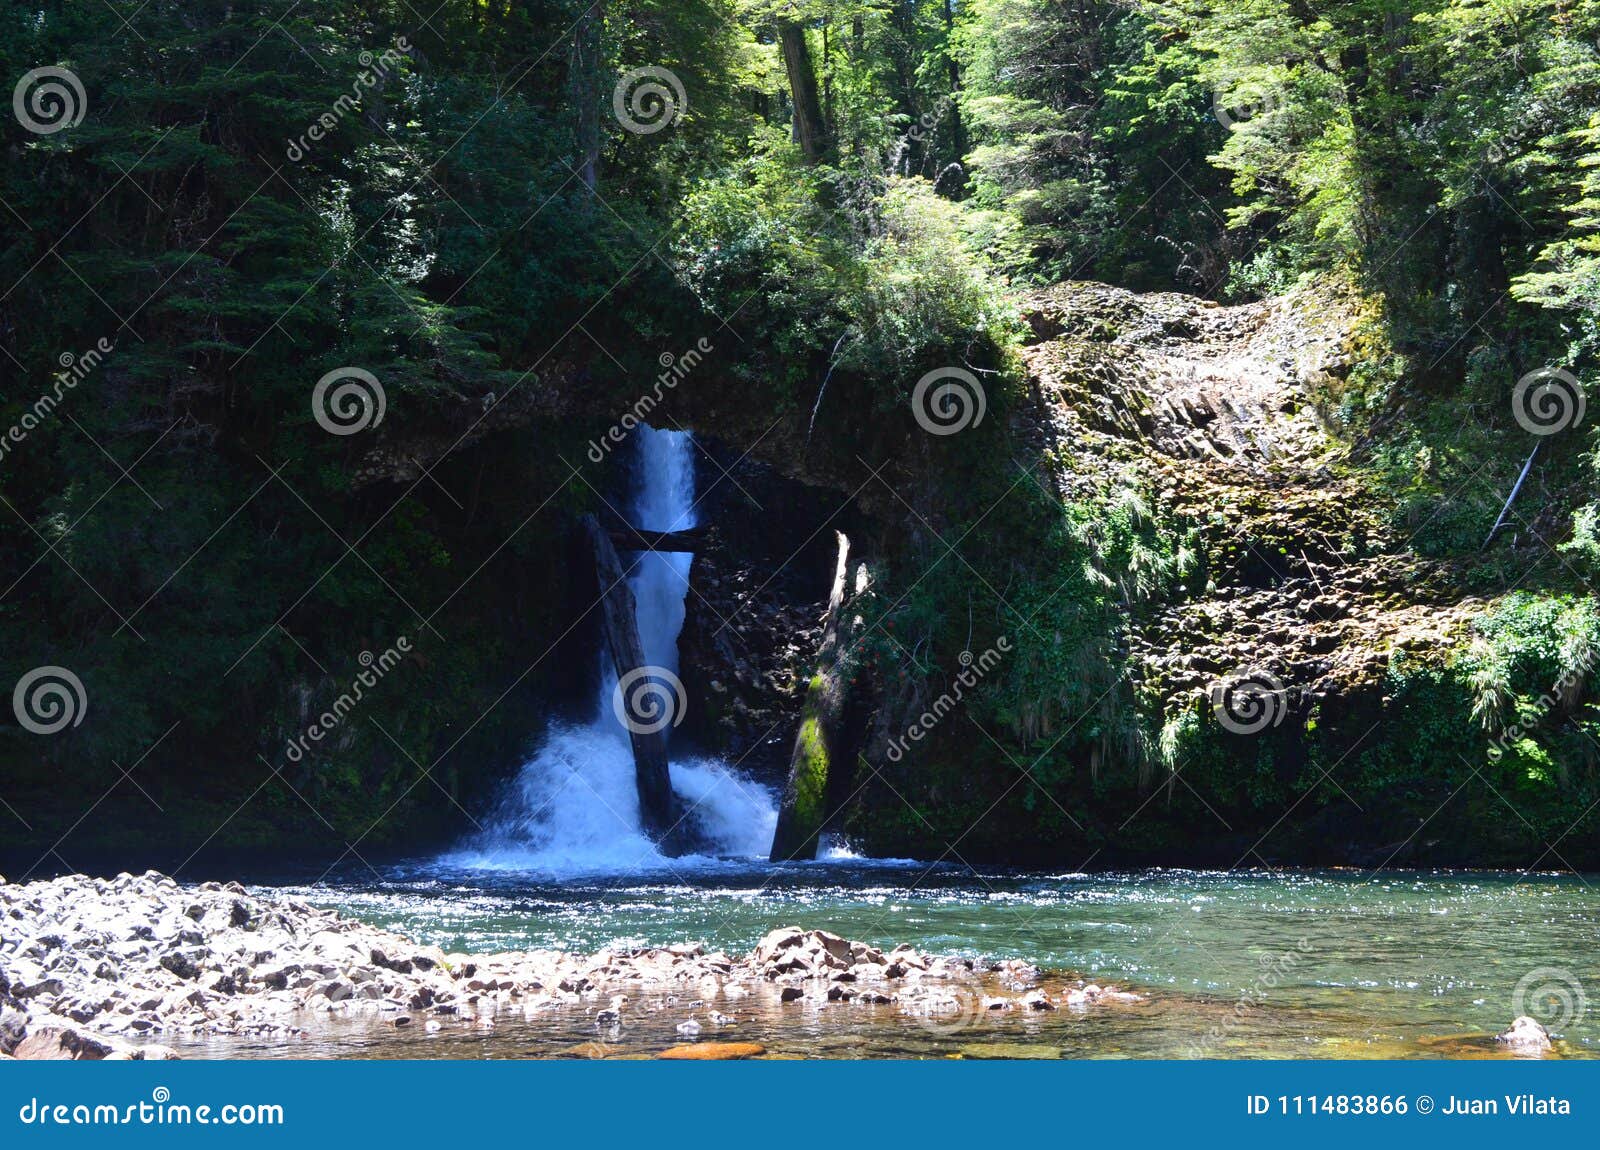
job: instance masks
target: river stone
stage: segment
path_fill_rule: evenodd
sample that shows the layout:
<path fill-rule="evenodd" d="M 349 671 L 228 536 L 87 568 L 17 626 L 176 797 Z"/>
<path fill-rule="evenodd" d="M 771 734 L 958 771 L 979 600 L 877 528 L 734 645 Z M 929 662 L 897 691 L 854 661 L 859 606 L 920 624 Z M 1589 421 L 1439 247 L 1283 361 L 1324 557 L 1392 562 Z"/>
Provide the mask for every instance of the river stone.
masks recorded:
<path fill-rule="evenodd" d="M 207 956 L 202 948 L 191 948 L 169 952 L 161 957 L 160 965 L 181 979 L 194 979 L 203 971 L 201 964 Z"/>
<path fill-rule="evenodd" d="M 1495 1036 L 1496 1041 L 1521 1054 L 1543 1053 L 1552 1050 L 1553 1046 L 1546 1028 L 1532 1017 L 1524 1015 L 1515 1019 L 1507 1030 Z"/>
<path fill-rule="evenodd" d="M 96 1035 L 71 1027 L 44 1026 L 30 1031 L 12 1052 L 17 1060 L 101 1060 L 118 1051 L 127 1049 L 123 1043 L 109 1037 Z"/>
<path fill-rule="evenodd" d="M 960 1046 L 960 1054 L 963 1059 L 984 1060 L 1059 1060 L 1061 1055 L 1060 1049 L 1048 1045 L 1024 1043 L 973 1043 Z"/>
<path fill-rule="evenodd" d="M 765 1046 L 754 1042 L 703 1042 L 676 1046 L 656 1054 L 657 1059 L 676 1060 L 736 1060 L 757 1057 L 765 1054 Z"/>
<path fill-rule="evenodd" d="M 1044 992 L 1036 990 L 1024 994 L 1019 1001 L 1024 1008 L 1036 1011 L 1056 1011 L 1056 1006 Z"/>

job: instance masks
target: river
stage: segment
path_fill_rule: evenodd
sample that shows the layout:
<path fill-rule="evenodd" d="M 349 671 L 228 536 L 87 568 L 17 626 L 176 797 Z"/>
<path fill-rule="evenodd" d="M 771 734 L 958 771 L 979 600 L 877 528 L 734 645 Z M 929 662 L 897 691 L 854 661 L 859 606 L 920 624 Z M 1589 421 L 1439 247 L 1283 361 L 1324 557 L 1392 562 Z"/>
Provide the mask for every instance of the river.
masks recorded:
<path fill-rule="evenodd" d="M 281 878 L 256 889 L 288 893 L 449 949 L 473 953 L 543 946 L 588 950 L 697 941 L 731 951 L 749 950 L 768 929 L 791 922 L 877 943 L 991 958 L 1011 957 L 1135 990 L 1148 1000 L 1125 1008 L 1034 1015 L 1014 1012 L 921 1023 L 888 1008 L 835 1005 L 807 1010 L 752 999 L 725 1037 L 761 1041 L 773 1052 L 817 1056 L 921 1056 L 1359 1058 L 1488 1057 L 1497 1052 L 1485 1038 L 1525 1012 L 1548 1024 L 1564 1057 L 1600 1056 L 1600 1031 L 1584 989 L 1600 986 L 1600 890 L 1575 876 L 1473 873 L 1256 871 L 1050 874 L 838 858 L 804 866 L 685 861 L 639 873 L 543 878 L 526 872 L 453 869 L 433 862 L 333 874 L 314 884 Z M 488 1035 L 463 1028 L 401 1038 L 390 1029 L 340 1021 L 313 1029 L 294 1052 L 305 1057 L 536 1057 L 592 1053 L 647 1053 L 674 1044 L 676 1024 L 704 1012 L 699 1004 L 662 997 L 623 1033 L 597 1034 L 591 1004 L 502 1023 Z M 282 1041 L 192 1043 L 190 1055 L 283 1056 Z"/>

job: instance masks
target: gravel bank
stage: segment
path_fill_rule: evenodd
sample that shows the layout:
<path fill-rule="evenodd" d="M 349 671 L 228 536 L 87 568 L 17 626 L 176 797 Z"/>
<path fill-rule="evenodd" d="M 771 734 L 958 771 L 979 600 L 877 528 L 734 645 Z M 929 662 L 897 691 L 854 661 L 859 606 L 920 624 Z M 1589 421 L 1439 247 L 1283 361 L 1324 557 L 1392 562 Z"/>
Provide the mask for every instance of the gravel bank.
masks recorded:
<path fill-rule="evenodd" d="M 183 886 L 155 872 L 104 879 L 75 875 L 21 885 L 0 883 L 0 1058 L 172 1058 L 160 1038 L 174 1035 L 293 1035 L 318 1014 L 370 1015 L 401 1029 L 434 1030 L 446 1020 L 491 1027 L 497 1015 L 514 1010 L 531 1019 L 547 1007 L 591 1002 L 602 1029 L 627 1010 L 627 991 L 673 989 L 730 1012 L 755 992 L 798 1006 L 845 1008 L 854 1003 L 890 1004 L 942 1027 L 982 1011 L 1075 1009 L 1139 1001 L 1135 994 L 1081 983 L 1047 985 L 1038 971 L 1021 962 L 991 963 L 921 954 L 905 946 L 889 951 L 820 931 L 786 927 L 770 932 L 751 954 L 735 957 L 694 944 L 578 954 L 548 950 L 480 955 L 451 954 L 293 899 L 256 897 L 236 883 Z"/>

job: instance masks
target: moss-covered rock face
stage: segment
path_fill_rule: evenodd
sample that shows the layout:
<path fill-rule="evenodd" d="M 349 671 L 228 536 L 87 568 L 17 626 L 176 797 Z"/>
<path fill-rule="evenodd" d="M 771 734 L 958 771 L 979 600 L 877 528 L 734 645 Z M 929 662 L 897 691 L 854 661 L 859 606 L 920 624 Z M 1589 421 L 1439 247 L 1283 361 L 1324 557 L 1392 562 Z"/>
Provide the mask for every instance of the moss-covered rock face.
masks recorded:
<path fill-rule="evenodd" d="M 1585 650 L 1593 600 L 1564 593 L 1577 572 L 1539 558 L 1537 532 L 1506 540 L 1487 564 L 1474 546 L 1418 548 L 1420 525 L 1400 507 L 1416 493 L 1396 486 L 1392 446 L 1417 430 L 1370 393 L 1392 388 L 1398 360 L 1374 333 L 1366 301 L 1335 283 L 1239 308 L 1073 283 L 1031 299 L 1025 381 L 1000 442 L 989 441 L 977 466 L 954 470 L 945 445 L 929 445 L 927 470 L 908 483 L 918 514 L 884 584 L 858 659 L 885 699 L 865 748 L 867 782 L 847 826 L 874 851 L 1085 865 L 1125 861 L 1219 864 L 1436 862 L 1528 865 L 1558 837 L 1572 865 L 1599 857 L 1589 805 L 1597 795 Z M 1004 664 L 901 758 L 887 753 L 907 726 L 947 691 L 962 662 L 1000 635 L 1014 644 Z M 1526 448 L 1525 438 L 1484 446 L 1487 473 L 1502 474 Z M 1517 581 L 1542 590 L 1506 597 Z"/>

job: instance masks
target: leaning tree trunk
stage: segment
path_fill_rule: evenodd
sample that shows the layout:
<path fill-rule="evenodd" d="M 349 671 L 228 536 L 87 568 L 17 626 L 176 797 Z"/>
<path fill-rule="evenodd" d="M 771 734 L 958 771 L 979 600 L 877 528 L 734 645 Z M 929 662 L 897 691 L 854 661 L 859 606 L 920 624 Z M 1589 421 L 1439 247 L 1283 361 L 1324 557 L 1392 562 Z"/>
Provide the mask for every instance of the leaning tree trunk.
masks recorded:
<path fill-rule="evenodd" d="M 836 532 L 838 546 L 836 568 L 815 672 L 811 680 L 802 707 L 801 723 L 792 752 L 790 773 L 781 803 L 770 858 L 775 862 L 799 858 L 815 858 L 827 814 L 826 803 L 830 766 L 843 744 L 841 732 L 847 685 L 839 657 L 841 622 L 847 581 L 849 542 L 845 534 Z"/>
<path fill-rule="evenodd" d="M 822 160 L 827 150 L 827 133 L 815 75 L 803 26 L 796 22 L 783 21 L 777 27 L 794 109 L 794 134 L 808 162 L 815 164 Z"/>
<path fill-rule="evenodd" d="M 620 684 L 629 685 L 642 678 L 639 673 L 647 668 L 637 624 L 634 598 L 618 555 L 609 535 L 592 515 L 582 519 L 593 548 L 601 596 L 605 642 Z M 667 734 L 669 723 L 630 721 L 625 704 L 619 717 L 628 729 L 634 757 L 642 827 L 657 842 L 672 839 L 677 821 L 668 765 Z"/>

